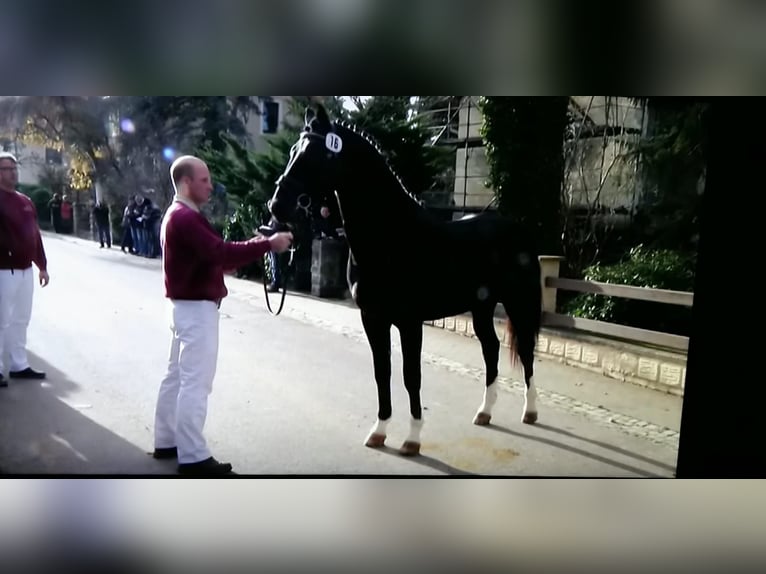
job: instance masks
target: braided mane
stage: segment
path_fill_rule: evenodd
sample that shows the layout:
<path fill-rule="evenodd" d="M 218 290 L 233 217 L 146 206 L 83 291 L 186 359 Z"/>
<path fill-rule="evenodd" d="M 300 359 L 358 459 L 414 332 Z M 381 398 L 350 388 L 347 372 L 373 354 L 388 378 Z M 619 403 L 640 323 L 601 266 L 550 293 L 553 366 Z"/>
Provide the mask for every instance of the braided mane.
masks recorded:
<path fill-rule="evenodd" d="M 365 141 L 372 146 L 375 151 L 380 155 L 389 171 L 395 178 L 407 196 L 415 202 L 419 206 L 421 205 L 420 201 L 409 191 L 392 165 L 387 156 L 377 141 L 368 133 L 362 130 L 355 125 L 349 123 L 343 120 L 338 120 L 333 123 L 359 136 Z"/>

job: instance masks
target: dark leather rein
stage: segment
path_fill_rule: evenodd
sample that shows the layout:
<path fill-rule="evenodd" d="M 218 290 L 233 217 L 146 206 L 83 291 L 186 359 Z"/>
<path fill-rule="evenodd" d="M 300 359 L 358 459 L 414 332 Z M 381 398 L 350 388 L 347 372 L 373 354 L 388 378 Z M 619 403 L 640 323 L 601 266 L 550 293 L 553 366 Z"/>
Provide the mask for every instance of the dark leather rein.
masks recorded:
<path fill-rule="evenodd" d="M 280 305 L 275 313 L 271 304 L 268 282 L 265 276 L 263 282 L 264 292 L 267 309 L 272 316 L 276 316 L 280 315 L 284 307 L 286 297 L 288 278 L 288 272 L 294 271 L 295 263 L 294 255 L 297 248 L 294 247 L 290 249 L 290 257 L 288 263 L 285 268 L 281 269 L 278 275 L 280 279 L 281 286 L 277 285 L 278 292 L 281 291 Z M 280 231 L 269 225 L 259 227 L 258 231 L 262 236 L 269 237 Z M 280 263 L 278 255 L 275 262 L 279 267 Z M 271 272 L 276 274 L 276 269 Z"/>

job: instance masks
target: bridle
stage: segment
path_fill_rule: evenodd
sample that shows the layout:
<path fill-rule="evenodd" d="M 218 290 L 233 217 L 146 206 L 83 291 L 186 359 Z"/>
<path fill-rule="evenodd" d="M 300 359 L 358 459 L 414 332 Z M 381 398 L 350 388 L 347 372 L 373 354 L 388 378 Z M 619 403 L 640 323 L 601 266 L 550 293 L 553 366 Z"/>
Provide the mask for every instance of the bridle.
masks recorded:
<path fill-rule="evenodd" d="M 295 211 L 304 215 L 306 221 L 311 221 L 311 209 L 313 202 L 311 195 L 305 191 L 306 185 L 290 174 L 290 168 L 297 157 L 297 154 L 290 159 L 283 175 L 276 182 L 277 188 L 292 189 L 297 198 Z M 276 288 L 281 291 L 280 305 L 275 313 L 271 304 L 269 290 L 265 276 L 263 283 L 267 309 L 272 316 L 279 316 L 283 309 L 286 297 L 288 277 L 288 273 L 295 271 L 295 253 L 303 247 L 295 241 L 290 249 L 290 256 L 287 264 L 284 269 L 279 269 L 279 275 L 282 285 Z M 342 148 L 342 141 L 331 131 L 324 136 L 315 133 L 303 131 L 299 140 L 295 145 L 294 149 L 301 145 L 306 138 L 319 139 L 324 141 L 332 159 L 336 157 Z M 269 237 L 275 233 L 288 230 L 288 226 L 273 219 L 268 225 L 261 226 L 257 231 L 264 236 Z M 335 136 L 340 143 L 336 150 L 331 149 L 331 136 Z M 279 266 L 280 262 L 278 258 L 275 265 Z M 276 269 L 271 271 L 276 274 Z"/>

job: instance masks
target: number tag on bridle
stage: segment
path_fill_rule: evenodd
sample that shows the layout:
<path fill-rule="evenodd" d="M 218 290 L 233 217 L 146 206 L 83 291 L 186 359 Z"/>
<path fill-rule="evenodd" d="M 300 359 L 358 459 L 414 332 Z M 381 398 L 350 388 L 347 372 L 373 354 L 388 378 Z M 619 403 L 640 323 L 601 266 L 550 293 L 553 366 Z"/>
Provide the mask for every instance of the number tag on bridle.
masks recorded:
<path fill-rule="evenodd" d="M 331 132 L 326 135 L 326 145 L 327 149 L 334 153 L 338 154 L 342 150 L 343 144 L 343 140 L 336 134 Z"/>

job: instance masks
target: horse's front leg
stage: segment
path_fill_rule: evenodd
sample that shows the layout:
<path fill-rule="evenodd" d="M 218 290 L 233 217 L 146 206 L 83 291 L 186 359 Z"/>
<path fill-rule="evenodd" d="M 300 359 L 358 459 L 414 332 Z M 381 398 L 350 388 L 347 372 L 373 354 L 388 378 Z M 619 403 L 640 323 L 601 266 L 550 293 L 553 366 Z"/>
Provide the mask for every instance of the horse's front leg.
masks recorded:
<path fill-rule="evenodd" d="M 378 393 L 379 412 L 376 423 L 366 439 L 365 446 L 372 448 L 379 448 L 384 446 L 387 435 L 387 427 L 392 415 L 391 392 L 390 388 L 391 372 L 391 343 L 390 336 L 391 322 L 383 320 L 378 317 L 362 312 L 362 321 L 373 354 L 374 372 Z"/>
<path fill-rule="evenodd" d="M 421 443 L 421 433 L 423 425 L 421 398 L 421 356 L 423 336 L 423 326 L 421 321 L 399 325 L 402 346 L 403 362 L 403 376 L 405 387 L 409 396 L 411 412 L 410 433 L 400 450 L 400 454 L 404 456 L 416 456 L 420 453 Z"/>

